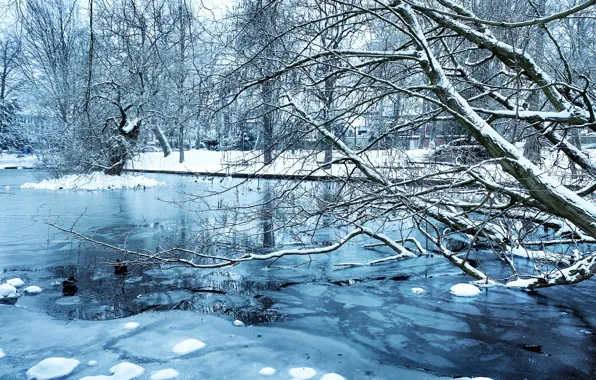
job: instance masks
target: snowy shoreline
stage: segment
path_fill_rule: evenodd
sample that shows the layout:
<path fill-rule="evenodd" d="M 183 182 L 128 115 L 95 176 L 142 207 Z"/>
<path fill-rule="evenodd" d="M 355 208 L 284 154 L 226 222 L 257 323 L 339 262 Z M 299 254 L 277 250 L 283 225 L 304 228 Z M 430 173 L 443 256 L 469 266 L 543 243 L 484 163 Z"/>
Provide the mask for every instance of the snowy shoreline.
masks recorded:
<path fill-rule="evenodd" d="M 70 175 L 52 179 L 45 179 L 37 183 L 26 183 L 20 186 L 24 189 L 51 190 L 109 190 L 132 189 L 143 189 L 158 186 L 165 186 L 165 182 L 158 181 L 154 179 L 148 178 L 141 175 L 133 175 L 129 174 L 120 176 L 112 176 L 99 172 L 80 175 Z"/>

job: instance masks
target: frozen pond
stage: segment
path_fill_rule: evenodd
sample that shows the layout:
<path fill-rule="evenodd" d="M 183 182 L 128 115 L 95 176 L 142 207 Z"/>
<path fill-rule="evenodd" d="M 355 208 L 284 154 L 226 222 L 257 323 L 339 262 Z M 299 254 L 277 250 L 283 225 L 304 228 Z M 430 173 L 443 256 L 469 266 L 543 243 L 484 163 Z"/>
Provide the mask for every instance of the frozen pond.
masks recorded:
<path fill-rule="evenodd" d="M 273 367 L 278 371 L 272 378 L 287 379 L 292 366 L 311 367 L 317 371 L 316 379 L 331 371 L 350 379 L 382 379 L 484 376 L 500 379 L 529 378 L 588 379 L 596 377 L 596 306 L 594 302 L 595 280 L 572 287 L 558 287 L 533 293 L 503 288 L 484 289 L 480 295 L 472 298 L 456 298 L 449 293 L 450 286 L 470 280 L 439 258 L 416 258 L 369 268 L 336 268 L 333 264 L 349 261 L 363 261 L 383 257 L 388 251 L 364 250 L 359 240 L 330 255 L 285 259 L 278 263 L 291 269 L 266 269 L 267 263 L 255 262 L 229 269 L 200 271 L 181 268 L 132 267 L 127 276 L 116 276 L 106 263 L 117 256 L 83 245 L 43 223 L 48 220 L 69 228 L 75 221 L 77 230 L 118 245 L 132 230 L 127 243 L 132 247 L 155 247 L 157 235 L 187 244 L 213 212 L 184 210 L 162 200 L 182 200 L 181 193 L 198 194 L 214 189 L 215 183 L 183 176 L 153 175 L 168 186 L 143 190 L 80 192 L 19 189 L 20 184 L 37 180 L 33 171 L 1 170 L 0 175 L 0 282 L 17 277 L 44 290 L 39 296 L 22 296 L 15 306 L 0 306 L 0 347 L 7 355 L 0 359 L 0 379 L 26 378 L 25 371 L 47 356 L 75 357 L 82 363 L 71 378 L 93 375 L 109 375 L 109 368 L 125 360 L 145 367 L 145 379 L 153 372 L 176 364 L 181 379 L 258 379 L 261 367 Z M 212 202 L 254 202 L 262 198 L 263 182 L 252 181 L 233 193 Z M 170 350 L 178 341 L 194 337 L 208 344 L 200 353 L 179 359 Z M 73 297 L 63 297 L 60 282 L 73 274 L 78 280 L 78 293 Z M 317 238 L 331 240 L 336 231 L 322 231 Z M 132 320 L 141 326 L 127 331 L 121 326 Z M 249 327 L 233 327 L 235 318 L 244 321 Z M 196 360 L 202 364 L 195 374 L 191 372 Z M 100 363 L 92 368 L 85 366 L 90 359 Z M 280 234 L 278 244 L 292 240 Z M 412 288 L 424 288 L 423 294 L 413 293 Z"/>

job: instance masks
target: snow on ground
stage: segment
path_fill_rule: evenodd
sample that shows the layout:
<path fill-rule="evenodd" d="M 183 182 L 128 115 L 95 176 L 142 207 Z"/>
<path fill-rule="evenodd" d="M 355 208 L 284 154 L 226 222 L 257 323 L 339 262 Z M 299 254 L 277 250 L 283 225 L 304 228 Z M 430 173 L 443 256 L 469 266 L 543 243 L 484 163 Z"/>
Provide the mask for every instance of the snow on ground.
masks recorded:
<path fill-rule="evenodd" d="M 140 376 L 145 372 L 144 368 L 138 365 L 128 362 L 122 362 L 110 368 L 109 372 L 112 373 L 112 376 L 99 375 L 97 376 L 85 376 L 79 380 L 131 380 L 136 378 Z"/>
<path fill-rule="evenodd" d="M 3 350 L 3 349 L 0 348 L 0 358 L 2 358 L 7 355 L 5 353 Z"/>
<path fill-rule="evenodd" d="M 17 290 L 14 286 L 7 284 L 1 284 L 0 287 L 0 298 L 9 298 L 16 297 L 17 295 Z"/>
<path fill-rule="evenodd" d="M 169 368 L 165 369 L 154 372 L 150 377 L 149 380 L 163 380 L 174 379 L 178 377 L 179 376 L 179 372 L 173 369 Z"/>
<path fill-rule="evenodd" d="M 233 324 L 235 325 L 233 326 L 241 327 L 245 325 L 242 321 L 238 320 L 234 320 Z"/>
<path fill-rule="evenodd" d="M 172 352 L 181 355 L 185 355 L 194 352 L 203 348 L 207 345 L 206 344 L 196 339 L 187 339 L 177 344 L 172 348 Z"/>
<path fill-rule="evenodd" d="M 38 294 L 42 292 L 42 288 L 41 288 L 37 286 L 29 286 L 25 288 L 24 287 L 23 291 L 25 294 L 34 295 Z"/>
<path fill-rule="evenodd" d="M 16 288 L 20 287 L 24 285 L 24 281 L 22 279 L 18 278 L 13 278 L 6 281 L 6 284 L 10 285 Z"/>
<path fill-rule="evenodd" d="M 129 330 L 136 329 L 138 326 L 139 328 L 139 323 L 135 322 L 129 322 L 125 324 L 124 323 L 124 328 Z"/>
<path fill-rule="evenodd" d="M 166 185 L 165 183 L 138 175 L 131 175 L 111 176 L 98 172 L 82 175 L 70 175 L 55 179 L 46 179 L 38 183 L 25 183 L 20 188 L 31 189 L 60 190 L 67 190 L 71 189 L 80 190 L 111 190 L 135 188 L 143 188 Z"/>
<path fill-rule="evenodd" d="M 266 376 L 270 376 L 274 375 L 277 371 L 274 368 L 270 367 L 263 367 L 259 372 L 260 375 Z"/>
<path fill-rule="evenodd" d="M 41 361 L 27 371 L 27 376 L 32 379 L 41 380 L 57 379 L 71 374 L 75 368 L 79 365 L 79 361 L 75 359 L 56 357 L 51 357 Z"/>
<path fill-rule="evenodd" d="M 315 376 L 317 372 L 312 368 L 306 367 L 303 367 L 299 368 L 293 368 L 289 370 L 289 373 L 293 378 L 302 380 L 306 380 L 310 379 Z"/>
<path fill-rule="evenodd" d="M 9 168 L 33 168 L 38 162 L 38 158 L 34 155 L 10 154 L 0 153 L 0 169 Z"/>
<path fill-rule="evenodd" d="M 97 365 L 97 361 L 95 360 L 91 360 L 87 362 L 87 365 L 91 367 Z"/>
<path fill-rule="evenodd" d="M 450 293 L 456 296 L 465 297 L 470 297 L 478 295 L 481 291 L 479 288 L 471 284 L 462 283 L 454 285 L 450 289 Z"/>
<path fill-rule="evenodd" d="M 416 287 L 417 288 L 412 288 L 412 292 L 415 294 L 422 294 L 426 291 L 422 288 Z"/>

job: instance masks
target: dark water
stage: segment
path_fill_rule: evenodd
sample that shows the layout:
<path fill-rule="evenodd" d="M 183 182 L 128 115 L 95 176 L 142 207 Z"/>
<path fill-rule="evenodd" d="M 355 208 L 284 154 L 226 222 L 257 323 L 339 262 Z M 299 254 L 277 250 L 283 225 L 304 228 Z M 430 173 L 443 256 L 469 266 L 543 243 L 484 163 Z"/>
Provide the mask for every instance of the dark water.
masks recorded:
<path fill-rule="evenodd" d="M 375 267 L 339 269 L 333 265 L 340 262 L 370 260 L 390 254 L 386 249 L 368 250 L 362 248 L 363 241 L 356 241 L 329 255 L 288 258 L 276 263 L 280 268 L 267 268 L 268 263 L 254 262 L 232 268 L 200 271 L 179 267 L 131 266 L 126 276 L 116 276 L 109 263 L 118 255 L 77 241 L 47 225 L 43 221 L 57 222 L 112 244 L 122 244 L 126 240 L 128 247 L 153 249 L 164 242 L 202 247 L 213 237 L 200 236 L 206 225 L 222 223 L 224 212 L 207 211 L 208 205 L 195 204 L 191 209 L 178 207 L 163 200 L 182 201 L 189 195 L 217 190 L 219 184 L 186 177 L 159 175 L 159 179 L 167 182 L 167 187 L 140 190 L 89 192 L 23 190 L 18 187 L 25 182 L 36 180 L 35 173 L 27 171 L 0 171 L 0 280 L 20 276 L 27 284 L 41 286 L 45 291 L 37 296 L 19 298 L 19 305 L 41 310 L 59 319 L 85 319 L 94 320 L 119 318 L 151 310 L 192 310 L 198 313 L 217 313 L 252 324 L 272 324 L 329 337 L 338 337 L 377 352 L 378 363 L 425 369 L 442 375 L 457 376 L 483 375 L 501 379 L 594 378 L 596 374 L 596 307 L 594 303 L 595 281 L 589 281 L 574 287 L 561 287 L 530 293 L 512 289 L 490 288 L 474 299 L 452 297 L 448 291 L 453 284 L 469 281 L 443 260 L 431 257 L 405 260 Z M 240 186 L 238 192 L 209 199 L 210 206 L 244 204 L 261 200 L 267 187 L 264 182 L 253 181 Z M 237 235 L 235 243 L 256 248 L 263 239 L 253 230 L 259 226 L 256 222 Z M 63 297 L 60 282 L 73 274 L 78 280 L 78 291 L 74 297 Z M 279 233 L 274 237 L 278 246 L 297 242 L 291 234 Z M 342 231 L 324 230 L 315 237 L 321 241 L 331 240 Z M 422 286 L 427 292 L 417 296 L 410 290 Z"/>

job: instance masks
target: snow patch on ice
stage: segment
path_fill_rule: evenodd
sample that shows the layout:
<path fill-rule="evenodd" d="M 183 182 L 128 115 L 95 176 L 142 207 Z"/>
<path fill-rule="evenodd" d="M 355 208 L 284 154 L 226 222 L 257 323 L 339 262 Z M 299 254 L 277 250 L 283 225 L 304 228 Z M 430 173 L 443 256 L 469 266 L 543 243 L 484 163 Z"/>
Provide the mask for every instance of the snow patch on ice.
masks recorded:
<path fill-rule="evenodd" d="M 138 175 L 131 175 L 111 176 L 103 173 L 96 172 L 84 175 L 70 175 L 55 179 L 47 179 L 37 183 L 24 183 L 20 188 L 31 189 L 60 190 L 74 189 L 79 190 L 111 190 L 133 188 L 145 188 L 165 185 L 165 183 Z"/>
<path fill-rule="evenodd" d="M 270 376 L 274 375 L 277 371 L 274 368 L 270 367 L 263 367 L 259 372 L 260 375 L 266 376 Z"/>
<path fill-rule="evenodd" d="M 20 287 L 24 285 L 24 281 L 22 279 L 18 278 L 14 278 L 6 281 L 6 284 L 10 285 L 16 288 Z"/>
<path fill-rule="evenodd" d="M 119 364 L 114 366 L 108 370 L 114 375 L 110 376 L 101 375 L 95 376 L 86 376 L 78 380 L 130 380 L 136 378 L 140 376 L 144 373 L 144 368 L 138 365 L 131 363 L 127 362 L 123 362 Z"/>
<path fill-rule="evenodd" d="M 25 294 L 29 294 L 33 295 L 38 294 L 42 292 L 42 290 L 40 287 L 36 286 L 30 286 L 25 288 L 24 287 L 23 291 Z"/>
<path fill-rule="evenodd" d="M 508 287 L 524 288 L 528 288 L 529 285 L 536 283 L 536 279 L 519 279 L 517 280 L 508 282 L 506 285 Z"/>
<path fill-rule="evenodd" d="M 93 366 L 97 365 L 98 362 L 95 360 L 91 360 L 87 362 L 87 365 L 92 367 Z"/>
<path fill-rule="evenodd" d="M 126 329 L 130 329 L 128 330 L 137 329 L 135 328 L 139 327 L 139 323 L 135 322 L 129 322 L 124 325 L 125 330 Z"/>
<path fill-rule="evenodd" d="M 72 359 L 56 357 L 51 358 L 48 358 L 41 361 L 36 365 L 28 370 L 26 374 L 30 379 L 45 380 L 54 379 L 67 376 L 72 373 L 74 369 L 81 363 L 77 359 Z"/>
<path fill-rule="evenodd" d="M 425 290 L 422 288 L 418 287 L 416 288 L 412 288 L 412 292 L 415 294 L 421 294 L 425 293 Z"/>
<path fill-rule="evenodd" d="M 2 358 L 6 356 L 5 351 L 4 353 L 3 349 L 0 348 L 0 358 Z"/>
<path fill-rule="evenodd" d="M 479 288 L 474 285 L 470 284 L 461 283 L 455 285 L 450 288 L 450 293 L 456 296 L 465 297 L 470 297 L 478 295 L 481 291 Z"/>
<path fill-rule="evenodd" d="M 173 347 L 172 352 L 179 355 L 183 355 L 191 353 L 203 348 L 207 345 L 199 340 L 193 339 L 187 339 L 177 344 Z"/>
<path fill-rule="evenodd" d="M 149 380 L 162 380 L 173 379 L 179 376 L 179 372 L 173 369 L 169 368 L 167 369 L 160 370 L 156 372 L 155 372 L 150 376 Z"/>
<path fill-rule="evenodd" d="M 317 372 L 312 368 L 307 367 L 304 367 L 300 368 L 293 368 L 289 370 L 289 373 L 293 378 L 302 380 L 306 380 L 310 379 L 315 376 Z"/>
<path fill-rule="evenodd" d="M 0 298 L 4 298 L 15 297 L 17 296 L 17 290 L 14 286 L 7 284 L 1 284 L 0 287 Z"/>

